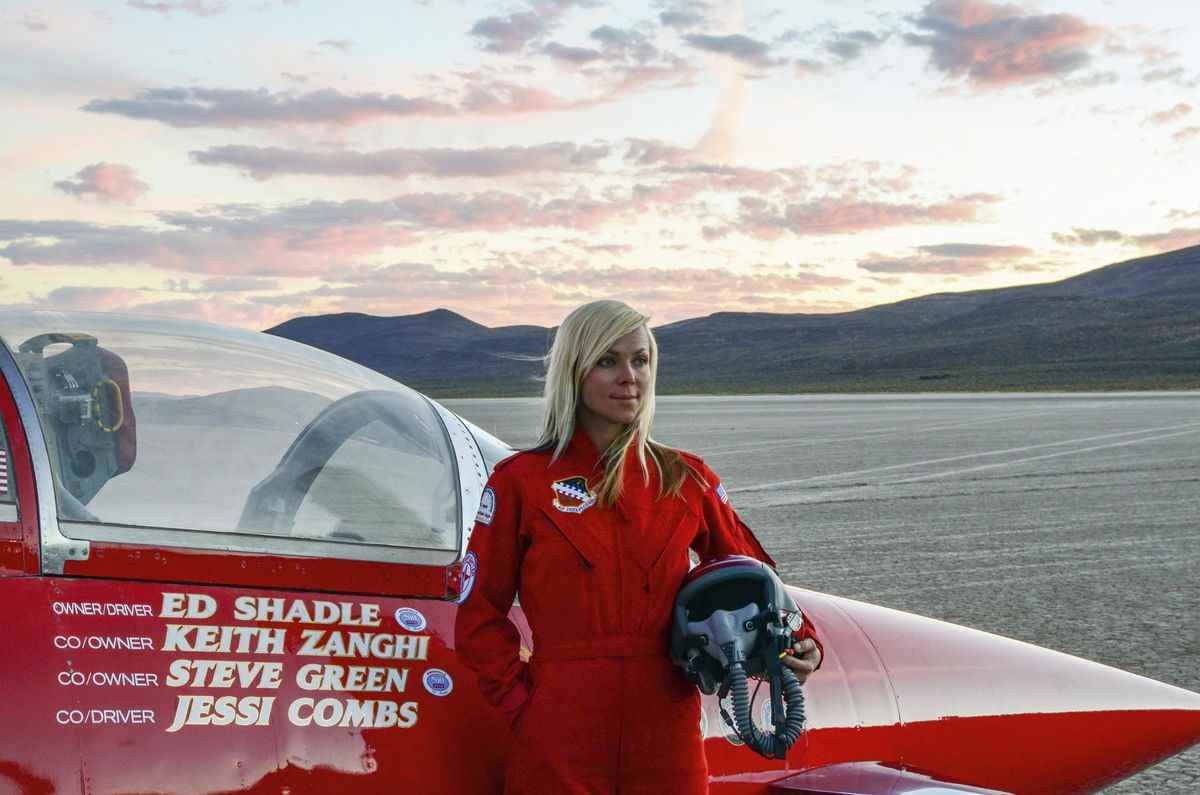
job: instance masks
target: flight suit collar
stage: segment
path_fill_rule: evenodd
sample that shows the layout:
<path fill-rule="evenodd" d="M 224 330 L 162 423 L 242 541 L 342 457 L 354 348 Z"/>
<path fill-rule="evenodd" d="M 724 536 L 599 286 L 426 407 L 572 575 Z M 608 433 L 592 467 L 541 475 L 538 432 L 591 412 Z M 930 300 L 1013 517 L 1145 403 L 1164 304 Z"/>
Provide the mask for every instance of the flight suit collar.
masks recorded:
<path fill-rule="evenodd" d="M 594 464 L 597 470 L 602 469 L 601 452 L 591 438 L 577 421 L 567 448 L 577 457 L 579 462 L 585 462 L 589 464 Z M 636 458 L 637 445 L 639 437 L 635 434 L 632 442 L 627 449 L 625 454 L 627 459 L 631 457 Z"/>

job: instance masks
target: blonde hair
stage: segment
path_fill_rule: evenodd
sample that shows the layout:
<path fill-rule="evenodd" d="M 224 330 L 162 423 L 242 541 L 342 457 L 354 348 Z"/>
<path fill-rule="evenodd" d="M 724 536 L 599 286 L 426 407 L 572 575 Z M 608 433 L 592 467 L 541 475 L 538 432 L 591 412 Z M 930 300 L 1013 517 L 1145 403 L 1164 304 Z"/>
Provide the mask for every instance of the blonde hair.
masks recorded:
<path fill-rule="evenodd" d="M 648 459 L 652 460 L 660 476 L 660 496 L 678 495 L 687 474 L 696 475 L 678 450 L 654 441 L 650 436 L 655 410 L 655 388 L 658 358 L 656 341 L 648 325 L 648 318 L 620 301 L 601 300 L 585 304 L 572 311 L 559 326 L 547 358 L 545 389 L 545 417 L 538 448 L 553 448 L 552 461 L 557 460 L 565 450 L 574 432 L 584 379 L 596 364 L 620 338 L 641 328 L 645 329 L 649 342 L 649 373 L 646 386 L 634 420 L 623 428 L 607 449 L 600 452 L 604 473 L 598 488 L 598 497 L 603 505 L 612 506 L 620 498 L 628 449 L 635 444 L 644 479 L 649 482 Z"/>

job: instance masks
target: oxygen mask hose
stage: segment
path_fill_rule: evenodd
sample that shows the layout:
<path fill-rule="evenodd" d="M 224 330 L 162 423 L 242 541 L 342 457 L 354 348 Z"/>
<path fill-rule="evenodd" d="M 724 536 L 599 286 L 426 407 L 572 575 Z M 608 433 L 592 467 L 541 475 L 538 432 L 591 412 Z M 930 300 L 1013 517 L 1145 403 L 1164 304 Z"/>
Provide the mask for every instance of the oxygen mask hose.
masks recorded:
<path fill-rule="evenodd" d="M 786 705 L 786 719 L 782 728 L 778 733 L 770 731 L 759 731 L 751 718 L 751 701 L 744 661 L 736 661 L 729 667 L 726 681 L 732 696 L 735 728 L 748 747 L 765 757 L 782 759 L 800 737 L 805 719 L 802 687 L 791 670 L 784 668 L 781 673 L 784 701 Z"/>

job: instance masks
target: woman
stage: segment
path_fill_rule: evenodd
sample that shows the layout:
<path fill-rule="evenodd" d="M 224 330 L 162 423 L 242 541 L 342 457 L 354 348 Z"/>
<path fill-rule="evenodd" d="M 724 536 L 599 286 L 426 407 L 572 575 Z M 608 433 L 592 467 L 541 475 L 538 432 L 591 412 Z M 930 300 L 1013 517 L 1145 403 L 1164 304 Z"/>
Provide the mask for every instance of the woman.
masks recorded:
<path fill-rule="evenodd" d="M 545 424 L 539 446 L 498 463 L 483 497 L 469 550 L 477 559 L 477 577 L 456 618 L 456 645 L 461 659 L 476 672 L 483 695 L 509 717 L 519 740 L 506 777 L 505 793 L 707 793 L 707 770 L 699 728 L 699 695 L 667 657 L 670 606 L 689 567 L 689 547 L 703 558 L 742 553 L 775 564 L 733 510 L 717 477 L 699 458 L 651 440 L 657 349 L 645 317 L 618 301 L 599 301 L 576 308 L 561 324 L 548 357 Z M 820 649 L 808 627 L 786 663 L 802 682 L 820 663 Z M 527 664 L 519 657 L 520 637 L 507 614 L 517 592 L 533 633 L 533 656 Z"/>

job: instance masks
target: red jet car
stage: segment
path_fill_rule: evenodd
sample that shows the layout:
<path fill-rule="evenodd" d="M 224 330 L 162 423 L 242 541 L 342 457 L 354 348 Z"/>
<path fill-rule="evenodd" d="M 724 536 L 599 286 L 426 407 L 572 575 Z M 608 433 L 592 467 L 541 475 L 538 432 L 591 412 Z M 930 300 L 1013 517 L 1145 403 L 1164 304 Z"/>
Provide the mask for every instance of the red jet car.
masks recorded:
<path fill-rule="evenodd" d="M 0 320 L 0 592 L 6 620 L 0 634 L 0 793 L 496 793 L 513 743 L 505 720 L 486 705 L 454 649 L 455 606 L 475 575 L 464 552 L 489 471 L 511 448 L 440 405 L 378 373 L 318 350 L 265 334 L 172 320 L 70 313 L 6 313 Z M 765 759 L 745 749 L 724 723 L 716 696 L 705 698 L 701 724 L 715 793 L 1086 793 L 1108 785 L 1200 741 L 1200 695 L 1087 661 L 981 632 L 829 595 L 791 588 L 794 599 L 819 628 L 827 657 L 805 687 L 808 728 L 785 759 Z M 518 605 L 511 610 L 532 654 L 538 654 Z M 765 692 L 753 709 L 758 722 L 771 725 Z"/>

